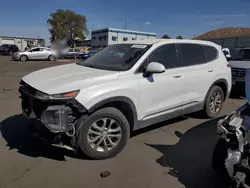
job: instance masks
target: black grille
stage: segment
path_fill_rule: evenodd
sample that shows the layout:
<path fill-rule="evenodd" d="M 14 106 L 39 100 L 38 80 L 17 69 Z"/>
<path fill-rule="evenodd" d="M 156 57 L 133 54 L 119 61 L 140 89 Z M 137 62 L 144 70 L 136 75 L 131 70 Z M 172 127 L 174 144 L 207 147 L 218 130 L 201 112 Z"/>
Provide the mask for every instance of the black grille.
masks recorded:
<path fill-rule="evenodd" d="M 232 72 L 232 77 L 241 78 L 245 78 L 246 74 L 246 69 L 238 68 L 231 68 Z"/>
<path fill-rule="evenodd" d="M 37 91 L 36 89 L 30 86 L 23 81 L 21 81 L 20 84 L 21 85 L 19 89 L 19 90 L 21 93 L 24 92 L 27 94 L 35 96 L 35 95 Z M 20 91 L 21 90 L 23 91 Z"/>
<path fill-rule="evenodd" d="M 52 103 L 50 103 L 47 101 L 43 101 L 37 98 L 36 99 L 36 94 L 37 90 L 22 81 L 20 84 L 21 84 L 19 91 L 21 93 L 22 103 L 22 107 L 27 116 L 32 119 L 37 118 L 39 119 L 44 110 L 48 109 L 46 108 Z"/>
<path fill-rule="evenodd" d="M 22 81 L 21 80 L 20 85 L 19 92 L 21 93 L 22 105 L 23 110 L 29 118 L 33 119 L 37 118 L 39 120 L 44 110 L 45 110 L 49 107 L 47 106 L 58 105 L 66 105 L 72 108 L 72 109 L 76 116 L 80 116 L 87 111 L 85 107 L 83 107 L 80 103 L 73 99 L 63 100 L 49 100 L 51 99 L 45 100 L 40 98 L 36 96 L 38 90 L 30 86 L 26 83 Z"/>

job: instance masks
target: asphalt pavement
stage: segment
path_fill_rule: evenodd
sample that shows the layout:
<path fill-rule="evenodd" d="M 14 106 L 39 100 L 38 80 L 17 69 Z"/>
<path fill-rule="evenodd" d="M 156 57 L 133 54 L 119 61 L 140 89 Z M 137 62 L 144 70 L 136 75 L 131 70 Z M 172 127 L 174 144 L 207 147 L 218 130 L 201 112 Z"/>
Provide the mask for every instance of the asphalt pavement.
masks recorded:
<path fill-rule="evenodd" d="M 226 101 L 222 112 L 219 117 L 211 120 L 206 119 L 202 119 L 196 114 L 178 118 L 148 127 L 148 128 L 135 132 L 132 136 L 124 150 L 117 156 L 111 159 L 95 161 L 97 160 L 77 159 L 73 152 L 58 148 L 41 145 L 33 142 L 28 133 L 25 119 L 21 114 L 21 110 L 18 89 L 20 79 L 28 73 L 39 69 L 71 62 L 67 61 L 57 61 L 53 62 L 37 61 L 21 62 L 11 61 L 9 56 L 0 56 L 0 148 L 0 188 L 42 188 L 46 187 L 61 188 L 66 188 L 70 187 L 79 188 L 89 187 L 94 188 L 178 188 L 182 187 L 193 188 L 204 188 L 221 187 L 218 179 L 211 167 L 211 159 L 214 146 L 216 142 L 216 125 L 218 120 L 244 103 L 244 91 L 240 88 L 235 89 L 231 98 Z M 108 171 L 110 175 L 106 177 L 101 177 L 100 173 Z"/>

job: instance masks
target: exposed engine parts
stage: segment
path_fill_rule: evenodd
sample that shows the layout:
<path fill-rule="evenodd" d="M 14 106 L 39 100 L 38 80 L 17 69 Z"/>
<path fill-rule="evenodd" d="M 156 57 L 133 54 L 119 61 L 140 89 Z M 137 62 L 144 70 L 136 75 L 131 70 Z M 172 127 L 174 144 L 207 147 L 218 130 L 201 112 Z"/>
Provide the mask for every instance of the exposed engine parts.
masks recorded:
<path fill-rule="evenodd" d="M 75 148 L 75 138 L 77 129 L 76 126 L 77 120 L 87 111 L 77 101 L 73 99 L 69 100 L 53 100 L 43 97 L 42 93 L 38 91 L 24 83 L 21 83 L 19 90 L 21 94 L 23 114 L 26 116 L 29 122 L 29 128 L 33 135 L 34 136 L 42 140 L 43 142 L 56 145 L 62 147 L 68 147 Z"/>
<path fill-rule="evenodd" d="M 226 179 L 231 181 L 230 184 L 234 187 L 249 187 L 250 183 L 250 169 L 249 165 L 250 155 L 250 106 L 248 102 L 241 107 L 237 110 L 232 113 L 218 123 L 217 132 L 220 138 L 214 151 L 213 162 L 213 166 L 215 170 L 224 180 Z M 226 175 L 229 178 L 225 178 Z"/>

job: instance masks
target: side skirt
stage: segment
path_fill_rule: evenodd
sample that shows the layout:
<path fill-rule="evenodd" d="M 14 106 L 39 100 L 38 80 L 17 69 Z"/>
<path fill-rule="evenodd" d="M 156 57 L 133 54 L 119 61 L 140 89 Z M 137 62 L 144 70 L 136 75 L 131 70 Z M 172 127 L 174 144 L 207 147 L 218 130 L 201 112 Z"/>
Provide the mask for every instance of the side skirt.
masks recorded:
<path fill-rule="evenodd" d="M 140 120 L 139 123 L 139 129 L 144 128 L 151 125 L 159 123 L 165 121 L 181 116 L 195 112 L 202 110 L 204 106 L 204 103 L 199 103 L 195 104 L 189 104 L 182 107 L 183 109 L 178 110 L 170 112 L 171 113 L 162 114 L 164 115 L 159 115 L 159 116 L 144 120 Z"/>

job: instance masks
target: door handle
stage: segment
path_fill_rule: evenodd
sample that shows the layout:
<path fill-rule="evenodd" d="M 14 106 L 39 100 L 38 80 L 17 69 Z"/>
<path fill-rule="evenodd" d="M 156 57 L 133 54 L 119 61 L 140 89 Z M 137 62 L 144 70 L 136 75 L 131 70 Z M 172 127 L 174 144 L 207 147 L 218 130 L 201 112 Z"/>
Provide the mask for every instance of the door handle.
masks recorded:
<path fill-rule="evenodd" d="M 180 74 L 176 74 L 178 75 L 173 75 L 174 78 L 179 78 L 183 76 Z"/>
<path fill-rule="evenodd" d="M 213 72 L 214 70 L 213 69 L 209 69 L 208 72 Z"/>

